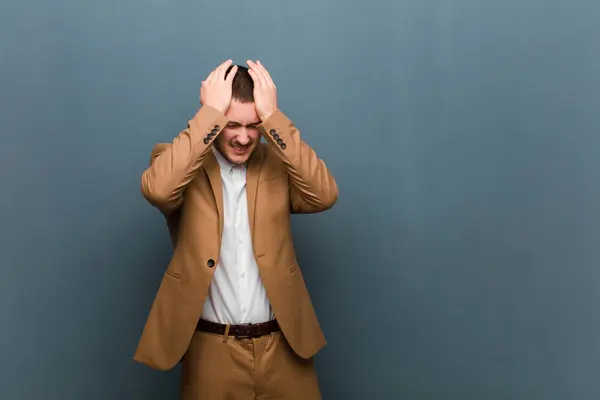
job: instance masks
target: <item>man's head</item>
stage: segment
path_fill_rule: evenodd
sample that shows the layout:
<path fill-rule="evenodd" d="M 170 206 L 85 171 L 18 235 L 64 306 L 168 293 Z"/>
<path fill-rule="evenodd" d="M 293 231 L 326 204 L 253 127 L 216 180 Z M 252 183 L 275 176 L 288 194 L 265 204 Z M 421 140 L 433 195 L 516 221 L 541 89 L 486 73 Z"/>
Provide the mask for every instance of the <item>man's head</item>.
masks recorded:
<path fill-rule="evenodd" d="M 230 121 L 217 138 L 214 144 L 221 154 L 229 161 L 234 164 L 243 164 L 247 162 L 250 156 L 261 140 L 258 126 L 261 122 L 255 110 L 253 93 L 254 87 L 253 79 L 248 72 L 248 68 L 242 66 L 238 66 L 232 84 L 232 100 L 229 108 L 225 114 Z M 227 70 L 226 77 L 227 77 L 233 65 Z"/>

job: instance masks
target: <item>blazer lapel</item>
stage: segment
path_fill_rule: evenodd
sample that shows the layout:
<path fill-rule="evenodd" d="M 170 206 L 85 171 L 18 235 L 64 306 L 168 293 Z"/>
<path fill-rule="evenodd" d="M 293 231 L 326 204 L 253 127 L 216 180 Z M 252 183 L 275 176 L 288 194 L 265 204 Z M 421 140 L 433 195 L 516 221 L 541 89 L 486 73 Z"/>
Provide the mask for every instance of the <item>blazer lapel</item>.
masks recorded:
<path fill-rule="evenodd" d="M 224 219 L 223 192 L 220 170 L 217 159 L 216 158 L 212 151 L 211 151 L 206 154 L 206 158 L 204 162 L 204 168 L 210 181 L 217 205 L 219 217 L 219 235 L 221 236 L 223 231 Z"/>
<path fill-rule="evenodd" d="M 258 182 L 262 163 L 262 159 L 264 154 L 262 146 L 259 145 L 248 161 L 248 167 L 246 177 L 246 185 L 248 209 L 249 223 L 251 235 L 254 233 L 255 210 L 257 190 Z"/>

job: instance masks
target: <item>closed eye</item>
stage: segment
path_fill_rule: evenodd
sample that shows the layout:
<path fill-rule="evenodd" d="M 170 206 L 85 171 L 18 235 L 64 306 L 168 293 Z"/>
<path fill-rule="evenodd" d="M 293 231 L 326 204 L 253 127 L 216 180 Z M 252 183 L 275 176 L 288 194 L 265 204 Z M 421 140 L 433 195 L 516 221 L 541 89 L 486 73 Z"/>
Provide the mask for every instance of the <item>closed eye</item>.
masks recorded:
<path fill-rule="evenodd" d="M 229 122 L 227 125 L 228 128 L 238 128 L 243 126 L 242 124 L 235 122 Z M 259 122 L 255 123 L 253 123 L 245 126 L 249 129 L 254 129 L 252 130 L 258 129 L 258 125 L 261 123 Z"/>

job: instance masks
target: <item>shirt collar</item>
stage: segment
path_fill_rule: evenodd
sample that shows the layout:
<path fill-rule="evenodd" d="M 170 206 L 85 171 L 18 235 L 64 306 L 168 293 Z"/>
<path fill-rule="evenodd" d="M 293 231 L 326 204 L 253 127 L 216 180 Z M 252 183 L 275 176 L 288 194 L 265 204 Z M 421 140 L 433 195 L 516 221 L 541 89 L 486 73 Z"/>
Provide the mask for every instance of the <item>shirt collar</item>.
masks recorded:
<path fill-rule="evenodd" d="M 215 156 L 222 170 L 229 172 L 233 170 L 234 168 L 239 167 L 241 167 L 245 172 L 246 166 L 247 165 L 238 165 L 234 164 L 229 161 L 213 146 L 212 149 L 213 153 Z"/>

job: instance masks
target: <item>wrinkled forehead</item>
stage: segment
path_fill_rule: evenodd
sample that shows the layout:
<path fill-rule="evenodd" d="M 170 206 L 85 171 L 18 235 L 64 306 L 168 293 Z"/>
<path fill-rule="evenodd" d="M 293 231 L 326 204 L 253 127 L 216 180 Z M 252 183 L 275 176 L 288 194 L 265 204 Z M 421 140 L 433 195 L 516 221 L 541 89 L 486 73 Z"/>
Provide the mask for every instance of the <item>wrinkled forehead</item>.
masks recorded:
<path fill-rule="evenodd" d="M 233 99 L 229 108 L 225 114 L 230 121 L 230 124 L 245 125 L 254 125 L 260 123 L 260 120 L 256 112 L 254 103 L 242 103 Z"/>

